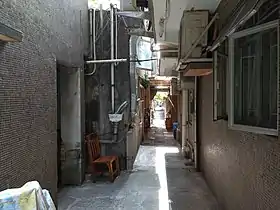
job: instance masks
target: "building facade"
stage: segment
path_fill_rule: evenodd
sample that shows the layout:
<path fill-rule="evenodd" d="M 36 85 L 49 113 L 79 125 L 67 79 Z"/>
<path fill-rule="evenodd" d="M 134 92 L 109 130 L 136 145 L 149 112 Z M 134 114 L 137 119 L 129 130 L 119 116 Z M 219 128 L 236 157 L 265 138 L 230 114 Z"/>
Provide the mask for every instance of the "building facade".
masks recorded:
<path fill-rule="evenodd" d="M 86 0 L 78 1 L 30 0 L 26 1 L 22 0 L 18 1 L 2 0 L 0 4 L 0 22 L 23 32 L 23 42 L 11 43 L 0 42 L 0 99 L 1 118 L 0 123 L 0 190 L 15 187 L 19 187 L 28 181 L 33 180 L 39 181 L 43 188 L 49 189 L 55 200 L 57 189 L 57 165 L 59 157 L 57 155 L 57 129 L 59 129 L 57 102 L 57 63 L 61 64 L 66 68 L 80 68 L 82 73 L 84 62 L 83 56 L 86 52 L 88 36 L 88 23 L 87 8 L 88 4 Z"/>
<path fill-rule="evenodd" d="M 198 128 L 199 152 L 199 165 L 210 187 L 215 194 L 219 202 L 224 209 L 280 209 L 280 172 L 279 113 L 279 13 L 279 1 L 266 1 L 257 8 L 246 21 L 239 26 L 221 42 L 219 47 L 214 50 L 214 63 L 213 74 L 198 78 Z M 230 12 L 242 11 L 240 3 L 232 1 L 222 1 L 217 11 L 220 15 L 219 24 L 220 28 L 226 27 L 226 22 L 230 22 Z"/>

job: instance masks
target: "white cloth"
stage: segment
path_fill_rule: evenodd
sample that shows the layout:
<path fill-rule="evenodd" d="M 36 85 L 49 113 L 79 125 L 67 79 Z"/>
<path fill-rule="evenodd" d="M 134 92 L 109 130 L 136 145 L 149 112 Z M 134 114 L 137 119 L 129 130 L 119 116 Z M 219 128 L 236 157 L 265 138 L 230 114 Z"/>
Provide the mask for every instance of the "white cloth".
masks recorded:
<path fill-rule="evenodd" d="M 42 189 L 40 185 L 37 181 L 31 181 L 22 186 L 21 188 L 9 189 L 0 192 L 0 210 L 56 210 L 56 208 L 50 195 L 48 191 L 49 190 L 42 190 Z"/>

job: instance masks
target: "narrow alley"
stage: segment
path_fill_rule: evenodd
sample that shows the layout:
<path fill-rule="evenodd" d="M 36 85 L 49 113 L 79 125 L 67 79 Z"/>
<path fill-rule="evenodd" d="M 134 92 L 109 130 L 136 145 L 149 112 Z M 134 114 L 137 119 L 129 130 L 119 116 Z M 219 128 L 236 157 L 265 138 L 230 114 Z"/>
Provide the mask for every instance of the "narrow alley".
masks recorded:
<path fill-rule="evenodd" d="M 280 37 L 280 0 L 69 0 L 0 0 L 0 210 L 205 210 L 280 210 Z"/>
<path fill-rule="evenodd" d="M 140 210 L 196 210 L 215 210 L 219 209 L 215 199 L 209 190 L 201 174 L 195 171 L 190 167 L 184 166 L 184 159 L 179 150 L 179 146 L 173 138 L 172 133 L 164 131 L 164 120 L 159 119 L 155 119 L 153 123 L 158 127 L 151 127 L 148 140 L 144 141 L 141 145 L 134 164 L 134 169 L 128 172 L 124 172 L 116 179 L 114 183 L 108 183 L 101 182 L 93 183 L 90 181 L 85 182 L 81 187 L 69 187 L 62 190 L 58 196 L 58 210 L 76 210 L 80 209 L 87 210 L 93 209 L 98 210 L 115 210 L 119 209 Z"/>

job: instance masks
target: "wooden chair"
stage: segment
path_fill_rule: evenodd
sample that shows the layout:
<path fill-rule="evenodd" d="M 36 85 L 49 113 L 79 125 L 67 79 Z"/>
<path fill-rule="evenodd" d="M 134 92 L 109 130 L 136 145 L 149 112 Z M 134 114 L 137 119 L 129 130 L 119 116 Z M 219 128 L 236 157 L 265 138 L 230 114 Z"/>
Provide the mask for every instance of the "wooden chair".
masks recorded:
<path fill-rule="evenodd" d="M 104 171 L 100 170 L 99 167 L 100 166 L 107 168 L 109 173 L 111 182 L 114 182 L 115 178 L 116 177 L 120 174 L 119 161 L 118 157 L 116 156 L 101 156 L 101 147 L 99 139 L 97 135 L 93 134 L 90 134 L 86 136 L 86 143 L 92 169 L 93 182 L 97 181 L 96 180 L 96 175 L 99 174 L 99 175 L 104 173 Z"/>

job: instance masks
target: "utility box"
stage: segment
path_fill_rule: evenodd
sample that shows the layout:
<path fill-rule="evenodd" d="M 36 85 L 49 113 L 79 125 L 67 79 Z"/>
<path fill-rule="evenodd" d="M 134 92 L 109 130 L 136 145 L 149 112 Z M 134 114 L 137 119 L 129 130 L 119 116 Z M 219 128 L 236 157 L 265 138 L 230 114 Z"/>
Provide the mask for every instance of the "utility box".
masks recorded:
<path fill-rule="evenodd" d="M 189 51 L 191 47 L 199 37 L 204 30 L 208 24 L 209 18 L 209 11 L 207 10 L 203 10 L 195 11 L 185 10 L 182 17 L 180 25 L 179 48 L 179 58 L 181 59 L 185 57 Z M 202 48 L 207 46 L 208 38 L 208 33 L 206 33 L 204 37 L 203 37 L 190 56 L 190 58 L 201 58 L 201 56 Z"/>

